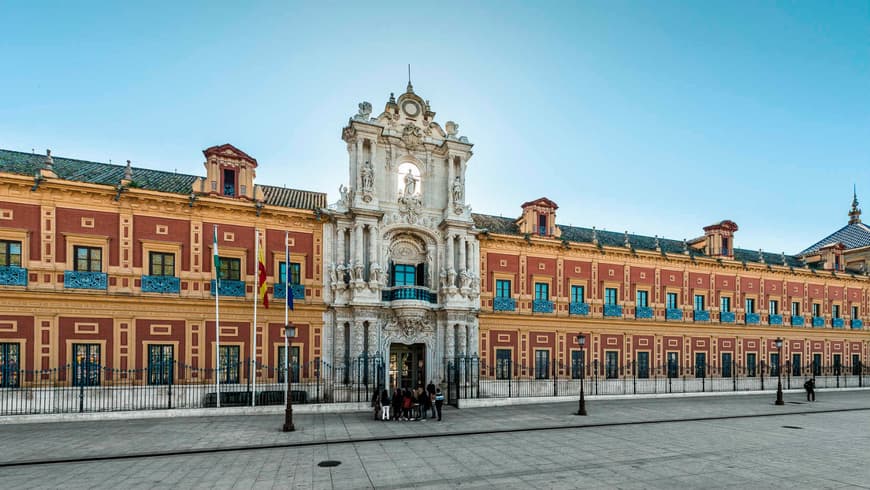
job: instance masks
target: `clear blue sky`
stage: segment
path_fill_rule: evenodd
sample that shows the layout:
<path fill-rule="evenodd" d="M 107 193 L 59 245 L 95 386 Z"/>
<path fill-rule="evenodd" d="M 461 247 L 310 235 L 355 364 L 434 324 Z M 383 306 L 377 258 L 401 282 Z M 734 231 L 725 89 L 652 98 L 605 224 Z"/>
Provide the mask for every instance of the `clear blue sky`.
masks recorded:
<path fill-rule="evenodd" d="M 101 161 L 131 159 L 139 166 L 203 175 L 201 149 L 229 141 L 259 160 L 258 182 L 329 192 L 330 202 L 347 178 L 347 155 L 339 132 L 362 100 L 370 101 L 379 114 L 391 92 L 404 92 L 407 63 L 411 63 L 416 92 L 430 101 L 439 121 L 455 120 L 476 147 L 469 169 L 467 197 L 476 212 L 518 217 L 520 203 L 545 195 L 560 204 L 558 222 L 681 239 L 700 235 L 702 226 L 727 218 L 738 223 L 737 247 L 794 253 L 846 224 L 853 182 L 870 209 L 870 2 L 799 2 L 439 2 L 412 9 L 413 1 L 392 4 L 309 2 L 9 2 L 1 1 L 0 147 L 26 151 L 52 148 L 56 155 Z"/>

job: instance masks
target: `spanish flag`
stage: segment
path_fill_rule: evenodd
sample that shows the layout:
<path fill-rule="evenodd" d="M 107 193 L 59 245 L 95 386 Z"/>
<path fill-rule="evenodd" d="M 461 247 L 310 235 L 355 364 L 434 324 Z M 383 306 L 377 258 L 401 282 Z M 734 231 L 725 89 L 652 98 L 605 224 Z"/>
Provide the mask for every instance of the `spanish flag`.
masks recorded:
<path fill-rule="evenodd" d="M 268 302 L 266 278 L 266 272 L 264 252 L 263 247 L 260 246 L 258 260 L 258 294 L 262 299 L 264 307 L 268 309 Z"/>

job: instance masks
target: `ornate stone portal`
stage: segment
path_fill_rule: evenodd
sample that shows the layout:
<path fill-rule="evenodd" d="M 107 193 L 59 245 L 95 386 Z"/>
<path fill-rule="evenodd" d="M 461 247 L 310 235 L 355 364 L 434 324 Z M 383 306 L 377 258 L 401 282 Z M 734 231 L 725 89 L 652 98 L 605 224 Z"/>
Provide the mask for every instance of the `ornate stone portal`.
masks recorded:
<path fill-rule="evenodd" d="M 347 363 L 351 371 L 358 358 L 376 359 L 385 364 L 383 383 L 391 387 L 406 382 L 397 352 L 406 353 L 413 346 L 416 372 L 437 383 L 444 379 L 445 359 L 477 351 L 477 319 L 480 289 L 479 245 L 469 209 L 465 202 L 465 174 L 472 146 L 465 137 L 457 137 L 458 123 L 448 122 L 446 132 L 435 120 L 429 103 L 415 94 L 411 84 L 397 100 L 391 95 L 379 117 L 370 119 L 371 103 L 359 103 L 359 111 L 349 121 L 342 134 L 349 153 L 349 183 L 340 187 L 340 199 L 325 212 L 330 221 L 325 225 L 324 256 L 325 300 L 328 306 L 325 316 L 324 359 L 337 366 Z"/>

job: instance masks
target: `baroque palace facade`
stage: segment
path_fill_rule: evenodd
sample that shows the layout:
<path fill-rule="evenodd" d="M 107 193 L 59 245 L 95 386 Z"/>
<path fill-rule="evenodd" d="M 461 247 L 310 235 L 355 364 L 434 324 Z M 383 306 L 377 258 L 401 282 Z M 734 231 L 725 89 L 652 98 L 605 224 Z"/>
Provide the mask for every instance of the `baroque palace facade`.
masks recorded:
<path fill-rule="evenodd" d="M 213 232 L 216 224 L 221 263 L 220 355 L 223 362 L 245 362 L 252 349 L 257 239 L 264 252 L 271 309 L 259 308 L 255 346 L 257 363 L 274 366 L 284 363 L 282 293 L 288 280 L 296 303 L 290 319 L 298 328 L 290 359 L 345 367 L 363 358 L 384 362 L 388 384 L 414 385 L 445 378 L 446 359 L 473 356 L 484 368 L 480 376 L 503 377 L 505 366 L 526 366 L 528 376 L 571 375 L 581 363 L 596 363 L 604 377 L 642 376 L 657 367 L 705 376 L 694 367 L 777 365 L 788 360 L 797 376 L 817 366 L 861 366 L 870 356 L 870 331 L 862 324 L 870 307 L 870 229 L 862 224 L 856 198 L 845 227 L 794 256 L 734 248 L 737 225 L 728 220 L 706 226 L 699 238 L 681 241 L 557 225 L 557 204 L 544 197 L 522 204 L 518 219 L 472 213 L 464 190 L 472 146 L 451 120 L 440 126 L 428 101 L 418 96 L 409 82 L 405 94 L 390 97 L 381 115 L 371 117 L 372 106 L 364 101 L 341 133 L 349 154 L 349 179 L 336 202 L 327 205 L 325 194 L 255 183 L 257 160 L 229 144 L 205 149 L 204 177 L 176 173 L 0 150 L 0 362 L 29 370 L 50 369 L 84 358 L 118 369 L 143 369 L 163 357 L 201 369 L 215 367 Z M 289 269 L 285 265 L 285 231 L 289 234 Z M 577 333 L 587 336 L 585 354 L 578 345 Z M 773 342 L 783 337 L 782 360 Z"/>

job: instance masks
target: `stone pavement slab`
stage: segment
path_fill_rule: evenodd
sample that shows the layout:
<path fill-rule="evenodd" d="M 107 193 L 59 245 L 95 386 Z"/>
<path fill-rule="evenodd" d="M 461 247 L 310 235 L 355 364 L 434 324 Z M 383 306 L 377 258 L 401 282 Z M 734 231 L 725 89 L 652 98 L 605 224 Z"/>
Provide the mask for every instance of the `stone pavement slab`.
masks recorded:
<path fill-rule="evenodd" d="M 491 441 L 508 436 L 497 432 L 590 425 L 640 423 L 722 417 L 751 416 L 793 413 L 804 414 L 836 410 L 870 409 L 870 391 L 822 392 L 815 403 L 806 403 L 802 396 L 787 394 L 785 406 L 774 406 L 772 394 L 663 399 L 639 399 L 595 401 L 587 404 L 589 416 L 575 417 L 576 403 L 564 403 L 468 409 L 445 408 L 444 421 L 390 422 L 375 421 L 369 413 L 321 414 L 302 414 L 294 418 L 297 431 L 289 433 L 280 432 L 283 417 L 272 415 L 157 419 L 10 425 L 0 425 L 0 440 L 9 441 L 0 455 L 0 465 L 20 462 L 88 458 L 107 458 L 151 453 L 182 452 L 257 446 L 296 445 L 382 440 L 387 444 L 407 444 L 407 438 L 470 433 L 487 433 Z M 600 447 L 586 447 L 606 455 L 624 450 L 607 445 Z M 546 432 L 541 432 L 542 445 L 553 453 L 560 448 L 547 443 Z M 503 453 L 490 453 L 490 463 L 505 459 Z M 669 430 L 663 426 L 650 426 L 649 431 Z M 428 439 L 430 444 L 439 444 L 438 439 Z M 722 434 L 726 440 L 736 434 Z M 627 440 L 623 443 L 631 447 L 633 443 Z M 391 458 L 384 452 L 382 459 Z"/>

